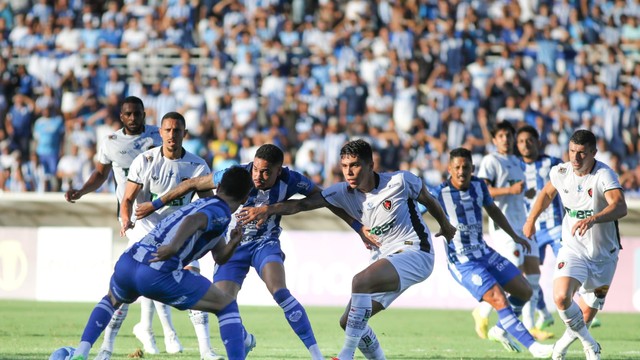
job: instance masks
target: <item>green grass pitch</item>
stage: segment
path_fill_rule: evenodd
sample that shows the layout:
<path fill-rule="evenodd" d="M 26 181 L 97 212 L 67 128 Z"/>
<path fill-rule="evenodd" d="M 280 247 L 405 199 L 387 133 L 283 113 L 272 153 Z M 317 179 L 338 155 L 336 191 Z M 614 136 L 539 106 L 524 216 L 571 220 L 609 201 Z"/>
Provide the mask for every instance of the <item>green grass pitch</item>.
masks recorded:
<path fill-rule="evenodd" d="M 421 359 L 527 359 L 532 357 L 526 351 L 520 354 L 508 353 L 497 343 L 477 338 L 473 329 L 473 322 L 469 311 L 432 310 L 428 309 L 391 309 L 377 315 L 370 322 L 380 340 L 388 359 L 416 360 Z M 39 360 L 48 359 L 49 354 L 58 347 L 77 345 L 85 323 L 94 304 L 84 303 L 62 303 L 0 300 L 0 360 Z M 289 327 L 278 307 L 255 307 L 241 306 L 241 312 L 246 328 L 257 336 L 257 347 L 249 354 L 248 359 L 280 360 L 309 359 L 308 353 Z M 640 359 L 640 314 L 604 313 L 599 315 L 603 325 L 591 331 L 603 348 L 602 359 Z M 320 347 L 326 358 L 337 355 L 343 341 L 343 334 L 337 323 L 342 308 L 307 307 L 308 312 Z M 145 355 L 145 359 L 163 360 L 198 359 L 197 341 L 186 312 L 173 310 L 173 319 L 185 351 L 177 355 Z M 117 339 L 113 360 L 129 359 L 128 355 L 141 346 L 131 333 L 133 325 L 139 320 L 139 305 L 135 304 L 131 308 Z M 211 316 L 212 343 L 215 349 L 224 354 L 224 349 L 219 338 L 216 318 Z M 568 359 L 585 359 L 581 346 L 575 342 L 569 352 Z M 159 321 L 155 318 L 154 327 L 159 348 L 164 349 Z M 559 337 L 563 328 L 556 316 L 556 324 L 550 329 Z M 100 344 L 101 338 L 90 354 L 90 360 L 95 355 Z M 358 352 L 355 359 L 364 359 Z"/>

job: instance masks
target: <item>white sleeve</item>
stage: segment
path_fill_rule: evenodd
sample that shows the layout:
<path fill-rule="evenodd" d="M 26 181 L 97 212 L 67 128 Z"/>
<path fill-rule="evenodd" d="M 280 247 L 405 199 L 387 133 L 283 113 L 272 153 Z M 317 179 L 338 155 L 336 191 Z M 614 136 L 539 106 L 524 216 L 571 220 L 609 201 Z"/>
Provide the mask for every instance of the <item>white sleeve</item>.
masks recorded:
<path fill-rule="evenodd" d="M 477 178 L 485 179 L 492 183 L 494 183 L 497 177 L 494 156 L 490 155 L 486 155 L 482 160 L 479 168 Z"/>
<path fill-rule="evenodd" d="M 127 178 L 128 181 L 131 181 L 137 184 L 143 184 L 145 180 L 144 171 L 144 165 L 146 161 L 145 153 L 141 153 L 135 157 L 130 166 Z"/>

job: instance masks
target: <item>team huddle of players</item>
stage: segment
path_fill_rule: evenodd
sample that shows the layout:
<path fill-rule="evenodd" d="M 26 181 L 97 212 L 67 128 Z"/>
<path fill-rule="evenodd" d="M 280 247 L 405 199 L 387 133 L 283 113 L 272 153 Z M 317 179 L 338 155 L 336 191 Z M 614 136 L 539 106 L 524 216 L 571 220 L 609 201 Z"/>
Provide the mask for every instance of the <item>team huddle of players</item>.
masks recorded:
<path fill-rule="evenodd" d="M 97 189 L 114 169 L 122 230 L 132 243 L 116 264 L 107 295 L 94 307 L 72 359 L 87 360 L 90 349 L 103 331 L 106 337 L 96 359 L 110 360 L 116 335 L 129 305 L 140 297 L 149 298 L 140 323 L 133 330 L 147 352 L 158 353 L 151 327 L 154 306 L 158 309 L 165 333 L 165 345 L 168 352 L 182 351 L 165 306 L 188 309 L 199 341 L 201 359 L 225 359 L 211 350 L 207 313 L 215 313 L 228 359 L 244 359 L 257 343 L 255 337 L 243 326 L 235 299 L 251 266 L 256 270 L 313 360 L 323 359 L 306 312 L 286 287 L 284 257 L 279 241 L 281 216 L 326 206 L 355 230 L 370 250 L 370 264 L 353 277 L 351 298 L 339 322 L 346 334 L 343 347 L 335 359 L 352 359 L 358 348 L 367 359 L 387 358 L 368 319 L 386 308 L 409 287 L 430 277 L 434 263 L 432 236 L 420 212 L 420 203 L 441 227 L 435 235 L 446 238 L 448 266 L 453 277 L 481 303 L 473 312 L 478 336 L 500 342 L 508 351 L 520 351 L 520 342 L 535 358 L 563 359 L 570 345 L 579 338 L 587 359 L 600 359 L 600 347 L 587 330 L 597 311 L 601 309 L 614 274 L 620 245 L 616 221 L 627 214 L 624 196 L 616 174 L 606 165 L 596 160 L 596 138 L 589 130 L 576 130 L 569 143 L 569 163 L 541 154 L 538 132 L 530 126 L 515 130 L 509 122 L 498 123 L 492 133 L 495 152 L 483 157 L 475 177 L 471 152 L 460 147 L 449 152 L 449 178 L 435 191 L 429 192 L 420 178 L 407 171 L 380 173 L 374 171 L 372 146 L 362 140 L 349 141 L 339 152 L 344 181 L 322 190 L 302 174 L 283 166 L 283 152 L 273 144 L 262 145 L 251 162 L 212 174 L 202 160 L 181 148 L 186 125 L 180 113 L 166 113 L 159 128 L 144 124 L 144 106 L 138 97 L 126 98 L 120 114 L 124 127 L 107 138 L 101 149 L 96 170 L 81 189 L 68 191 L 65 198 L 72 202 Z M 539 280 L 546 244 L 555 252 L 554 301 L 567 330 L 552 346 L 538 342 L 553 336 L 542 328 L 554 320 L 545 307 Z M 193 271 L 198 259 L 211 251 L 218 265 L 212 281 Z M 483 239 L 482 208 L 488 215 L 492 248 Z M 498 312 L 498 323 L 489 329 L 488 316 L 492 308 Z M 297 193 L 306 196 L 300 200 L 288 200 Z M 542 313 L 536 325 L 536 308 Z M 196 192 L 200 199 L 191 201 Z"/>

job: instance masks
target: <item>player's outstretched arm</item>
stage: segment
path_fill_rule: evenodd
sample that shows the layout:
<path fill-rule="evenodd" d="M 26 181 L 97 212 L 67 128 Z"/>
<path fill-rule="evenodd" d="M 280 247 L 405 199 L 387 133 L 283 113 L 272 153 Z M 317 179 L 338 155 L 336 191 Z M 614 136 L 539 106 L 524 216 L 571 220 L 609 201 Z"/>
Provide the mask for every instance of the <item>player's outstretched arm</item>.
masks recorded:
<path fill-rule="evenodd" d="M 551 182 L 547 182 L 543 189 L 541 191 L 534 204 L 532 205 L 530 213 L 523 227 L 523 233 L 526 237 L 531 238 L 535 233 L 535 223 L 537 219 L 540 215 L 550 204 L 557 194 L 557 189 L 553 186 Z"/>
<path fill-rule="evenodd" d="M 506 218 L 503 213 L 495 203 L 484 207 L 489 217 L 501 228 L 517 243 L 523 246 L 526 253 L 530 253 L 531 249 L 529 242 L 521 238 L 514 230 Z"/>
<path fill-rule="evenodd" d="M 155 257 L 149 261 L 154 262 L 167 260 L 177 253 L 178 250 L 183 246 L 185 241 L 195 233 L 195 232 L 206 228 L 208 220 L 208 217 L 203 213 L 198 212 L 185 217 L 181 223 L 179 228 L 174 237 L 169 244 L 160 246 L 155 253 L 151 254 Z"/>
<path fill-rule="evenodd" d="M 438 223 L 440 226 L 440 231 L 434 235 L 437 236 L 444 236 L 448 242 L 454 237 L 456 232 L 456 228 L 451 224 L 447 218 L 445 213 L 440 204 L 428 191 L 426 187 L 423 185 L 419 196 L 418 201 L 422 204 L 427 207 L 428 211 L 431 215 Z"/>
<path fill-rule="evenodd" d="M 108 178 L 113 165 L 109 164 L 103 164 L 97 161 L 95 169 L 87 180 L 80 189 L 69 189 L 65 194 L 65 198 L 67 202 L 73 203 L 84 195 L 96 191 Z"/>
<path fill-rule="evenodd" d="M 146 202 L 138 205 L 135 210 L 135 214 L 138 219 L 144 218 L 166 204 L 184 195 L 189 192 L 194 191 L 200 193 L 215 189 L 215 185 L 211 174 L 205 175 L 189 179 L 182 182 L 177 186 L 159 198 L 152 202 Z"/>
<path fill-rule="evenodd" d="M 228 243 L 225 243 L 225 241 L 219 241 L 214 248 L 212 252 L 213 258 L 216 264 L 221 265 L 226 263 L 230 259 L 238 245 L 239 245 L 242 239 L 242 228 L 239 224 L 235 228 L 230 230 L 230 239 Z"/>
<path fill-rule="evenodd" d="M 598 213 L 577 222 L 572 229 L 572 235 L 574 235 L 577 231 L 580 236 L 584 236 L 587 230 L 591 228 L 594 224 L 599 223 L 611 222 L 619 219 L 627 215 L 627 207 L 623 192 L 620 188 L 606 191 L 604 195 L 608 205 Z"/>
<path fill-rule="evenodd" d="M 303 199 L 295 200 L 289 200 L 267 206 L 253 207 L 245 207 L 236 215 L 239 224 L 243 226 L 253 221 L 257 221 L 256 226 L 261 226 L 270 215 L 290 215 L 323 207 L 329 206 L 329 204 L 323 197 L 321 192 L 310 194 L 310 195 Z"/>

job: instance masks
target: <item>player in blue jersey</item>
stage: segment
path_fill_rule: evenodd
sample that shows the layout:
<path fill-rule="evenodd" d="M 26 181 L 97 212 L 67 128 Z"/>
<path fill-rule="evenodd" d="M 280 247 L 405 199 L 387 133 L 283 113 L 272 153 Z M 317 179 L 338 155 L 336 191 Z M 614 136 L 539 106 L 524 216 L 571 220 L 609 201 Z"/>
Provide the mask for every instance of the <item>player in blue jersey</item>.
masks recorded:
<path fill-rule="evenodd" d="M 284 262 L 284 254 L 281 249 L 279 237 L 282 230 L 280 226 L 281 216 L 273 216 L 260 228 L 254 223 L 243 226 L 242 242 L 230 260 L 225 264 L 217 267 L 214 276 L 214 282 L 221 289 L 235 298 L 240 290 L 248 272 L 252 266 L 264 282 L 274 299 L 283 310 L 286 318 L 291 327 L 307 348 L 313 360 L 323 359 L 308 317 L 304 308 L 287 289 Z M 283 167 L 284 153 L 274 144 L 264 144 L 256 152 L 254 161 L 240 166 L 251 172 L 254 185 L 247 200 L 242 206 L 262 206 L 286 200 L 296 194 L 308 196 L 322 191 L 312 181 L 301 174 Z M 174 189 L 159 198 L 162 204 L 167 203 L 190 191 L 204 191 L 216 188 L 219 178 L 225 171 L 216 173 L 212 176 L 203 176 L 184 181 Z M 136 217 L 141 218 L 153 212 L 159 205 L 153 206 L 148 202 L 139 205 L 136 209 Z M 247 332 L 246 345 L 249 350 L 255 346 L 255 338 Z M 236 220 L 234 216 L 232 227 Z"/>
<path fill-rule="evenodd" d="M 106 326 L 117 308 L 124 303 L 133 303 L 140 295 L 160 301 L 181 310 L 190 309 L 212 312 L 218 317 L 221 337 L 225 346 L 229 360 L 245 360 L 244 332 L 236 301 L 200 275 L 185 269 L 185 265 L 211 252 L 217 263 L 222 264 L 228 260 L 241 240 L 241 230 L 237 228 L 230 231 L 230 241 L 226 243 L 225 238 L 234 211 L 246 201 L 252 186 L 250 173 L 241 168 L 233 168 L 224 174 L 218 188 L 217 196 L 200 199 L 181 208 L 162 220 L 151 232 L 124 252 L 116 263 L 107 294 L 95 307 L 90 316 L 72 360 L 86 360 L 91 348 Z"/>
<path fill-rule="evenodd" d="M 538 131 L 531 126 L 525 126 L 518 129 L 516 133 L 516 144 L 521 162 L 521 167 L 525 176 L 525 206 L 528 214 L 539 193 L 550 180 L 549 174 L 552 167 L 563 162 L 559 159 L 540 153 L 541 143 Z M 536 233 L 535 237 L 539 250 L 540 265 L 544 263 L 546 249 L 549 245 L 556 257 L 561 246 L 563 209 L 560 197 L 556 197 L 548 208 L 541 214 L 536 223 Z M 540 287 L 537 305 L 539 316 L 535 326 L 539 331 L 555 323 L 553 317 L 546 307 L 542 287 Z"/>
<path fill-rule="evenodd" d="M 499 318 L 498 325 L 490 331 L 501 331 L 502 345 L 509 351 L 519 351 L 519 347 L 513 342 L 512 337 L 516 339 L 528 349 L 535 358 L 549 358 L 552 351 L 552 346 L 538 343 L 522 324 L 511 307 L 510 303 L 521 306 L 529 300 L 533 289 L 517 267 L 486 244 L 483 238 L 483 225 L 482 208 L 484 208 L 491 219 L 503 229 L 517 243 L 528 249 L 530 245 L 528 241 L 520 237 L 512 228 L 502 212 L 494 202 L 484 181 L 472 175 L 473 167 L 471 151 L 458 147 L 450 152 L 448 170 L 451 177 L 437 188 L 435 195 L 451 222 L 457 229 L 456 235 L 447 244 L 448 267 L 453 277 L 479 301 L 483 300 L 496 309 Z M 505 291 L 511 294 L 508 301 Z M 504 334 L 505 330 L 511 336 Z"/>

